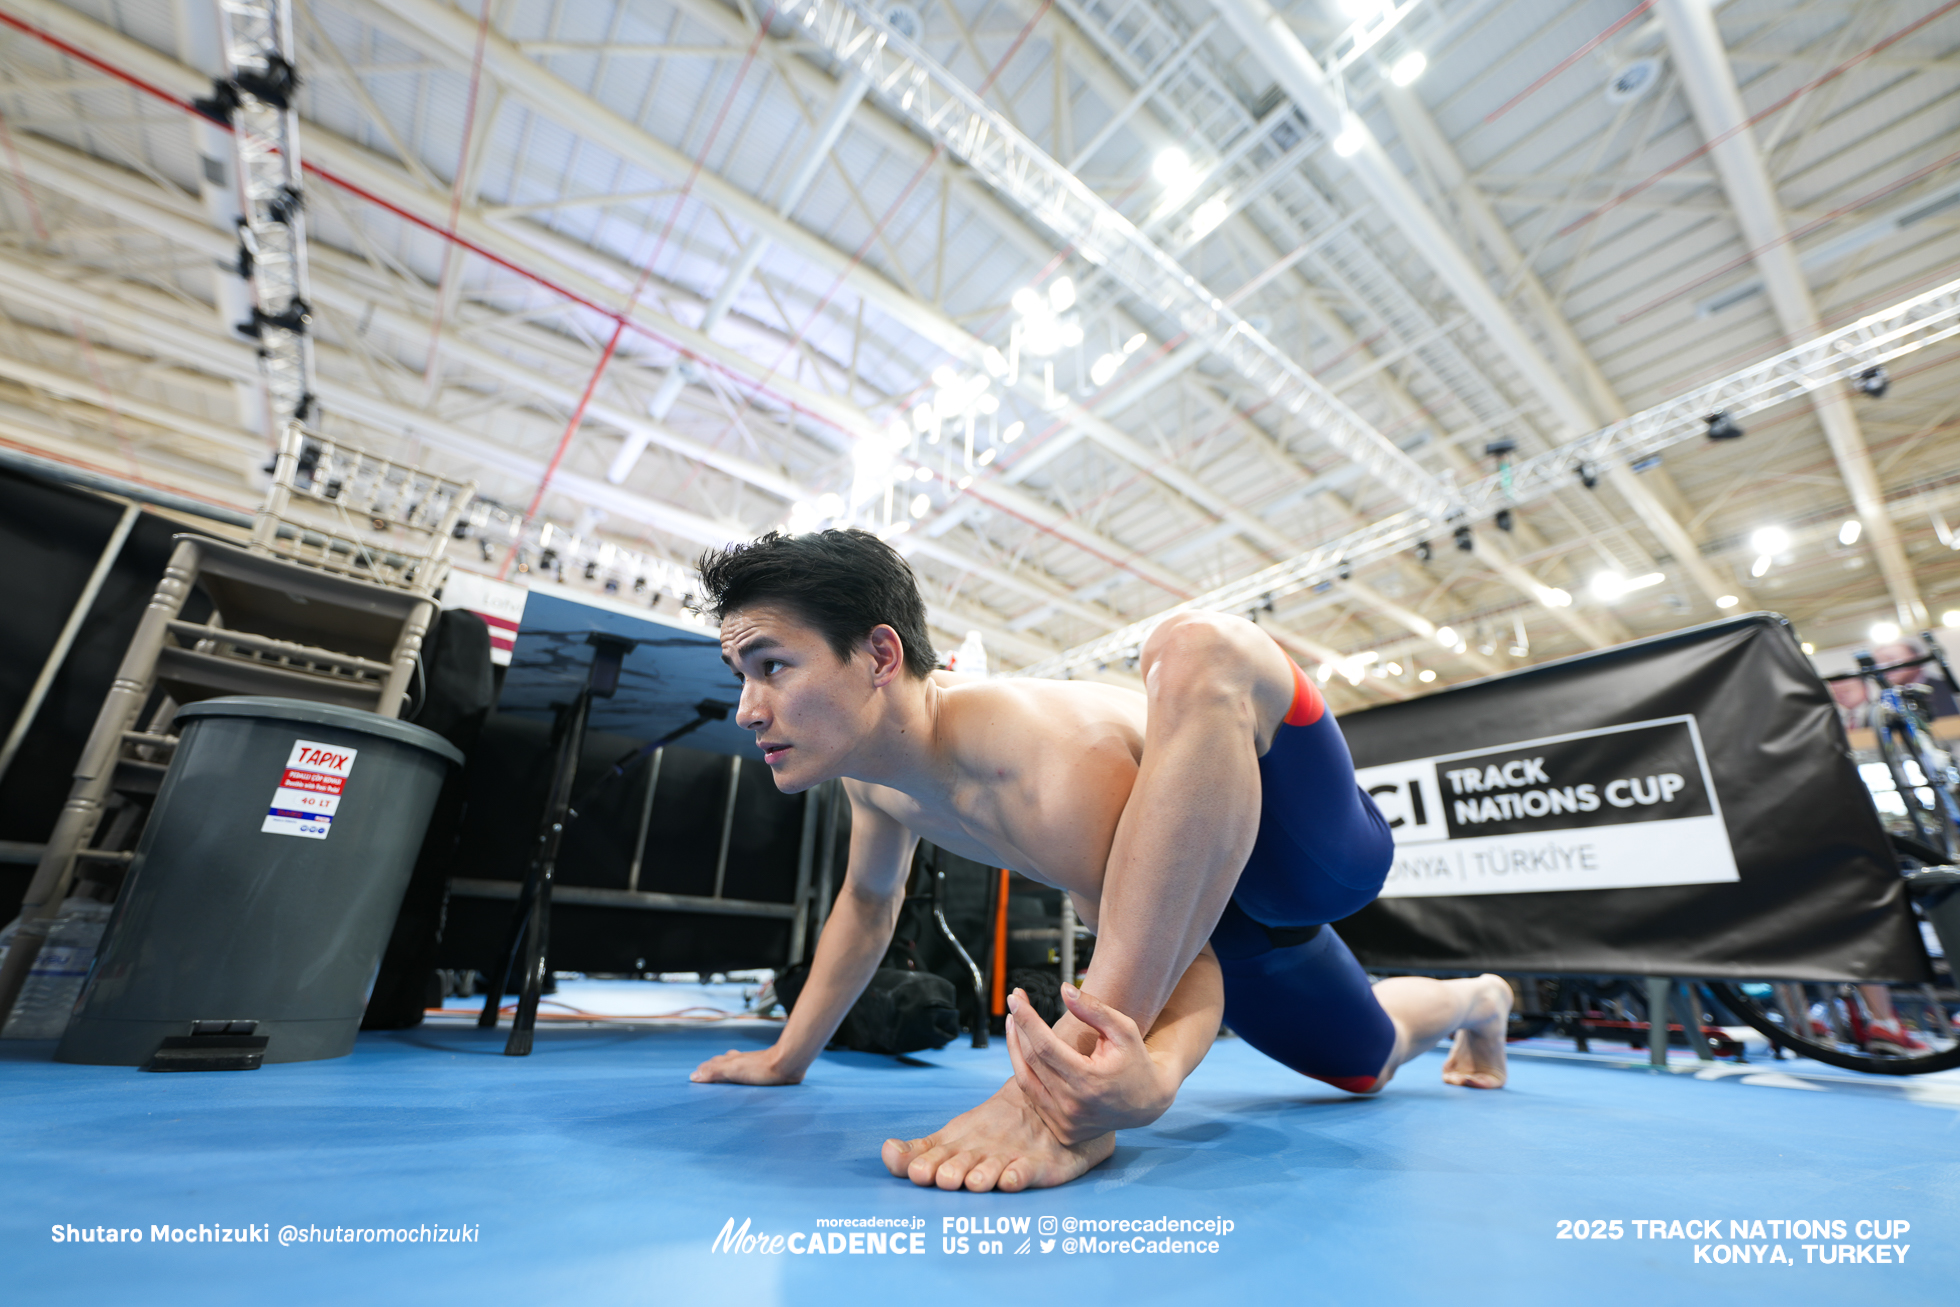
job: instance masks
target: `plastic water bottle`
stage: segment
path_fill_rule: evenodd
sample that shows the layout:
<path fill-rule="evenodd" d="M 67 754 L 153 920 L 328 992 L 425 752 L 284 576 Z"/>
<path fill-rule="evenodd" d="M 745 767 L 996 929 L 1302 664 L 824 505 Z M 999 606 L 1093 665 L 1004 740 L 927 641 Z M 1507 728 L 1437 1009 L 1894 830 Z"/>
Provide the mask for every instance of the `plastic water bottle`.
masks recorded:
<path fill-rule="evenodd" d="M 3 1035 L 15 1039 L 49 1039 L 62 1037 L 91 966 L 111 911 L 109 904 L 81 898 L 65 899 L 55 919 L 49 924 L 45 940 L 24 983 L 18 1000 Z"/>

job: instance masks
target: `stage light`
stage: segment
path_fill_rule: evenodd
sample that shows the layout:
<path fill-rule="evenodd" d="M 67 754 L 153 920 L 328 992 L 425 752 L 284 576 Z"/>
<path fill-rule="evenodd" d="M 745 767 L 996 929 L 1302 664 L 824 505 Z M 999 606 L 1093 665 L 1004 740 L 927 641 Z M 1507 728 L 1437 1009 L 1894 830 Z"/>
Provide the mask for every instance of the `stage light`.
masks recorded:
<path fill-rule="evenodd" d="M 1414 551 L 1415 555 L 1419 561 L 1426 562 L 1430 561 L 1433 556 L 1433 548 L 1428 540 L 1418 541 Z"/>
<path fill-rule="evenodd" d="M 1464 552 L 1471 552 L 1474 548 L 1474 538 L 1471 528 L 1467 525 L 1462 525 L 1455 528 L 1453 535 L 1456 548 Z"/>
<path fill-rule="evenodd" d="M 1333 139 L 1331 143 L 1334 153 L 1340 158 L 1350 158 L 1359 152 L 1365 143 L 1365 128 L 1357 121 L 1349 121 Z"/>
<path fill-rule="evenodd" d="M 1435 638 L 1438 643 L 1447 648 L 1454 648 L 1461 642 L 1458 634 L 1453 627 L 1445 625 L 1436 628 Z"/>
<path fill-rule="evenodd" d="M 1426 55 L 1418 50 L 1405 55 L 1392 65 L 1389 72 L 1390 79 L 1397 87 L 1408 87 L 1426 71 L 1427 65 Z"/>
<path fill-rule="evenodd" d="M 1002 437 L 1003 443 L 1013 443 L 1025 430 L 1025 423 L 1016 420 L 1002 431 Z"/>
<path fill-rule="evenodd" d="M 1573 469 L 1584 487 L 1590 491 L 1596 488 L 1598 481 L 1598 471 L 1596 466 L 1589 462 L 1582 462 Z"/>
<path fill-rule="evenodd" d="M 991 376 L 998 377 L 1003 376 L 1009 370 L 1006 358 L 998 348 L 989 345 L 983 352 L 982 358 L 984 367 Z"/>
<path fill-rule="evenodd" d="M 1498 510 L 1494 517 L 1494 523 L 1498 529 L 1507 533 L 1514 530 L 1514 519 L 1512 511 L 1507 508 Z"/>
<path fill-rule="evenodd" d="M 929 511 L 931 504 L 929 496 L 921 492 L 913 498 L 909 507 L 912 518 L 922 518 Z"/>
<path fill-rule="evenodd" d="M 933 478 L 933 473 L 931 468 L 923 466 L 919 466 L 913 474 L 915 479 L 921 482 L 930 482 Z"/>
<path fill-rule="evenodd" d="M 1707 417 L 1707 438 L 1714 441 L 1734 440 L 1743 437 L 1747 432 L 1731 418 L 1727 411 L 1720 411 Z"/>
<path fill-rule="evenodd" d="M 987 466 L 994 460 L 997 454 L 997 450 L 993 448 L 985 449 L 977 458 L 976 461 L 979 466 Z"/>
<path fill-rule="evenodd" d="M 1056 278 L 1049 287 L 1048 300 L 1050 308 L 1057 313 L 1065 312 L 1076 303 L 1076 288 L 1071 278 L 1064 275 Z"/>
<path fill-rule="evenodd" d="M 1901 633 L 1901 629 L 1896 623 L 1888 621 L 1881 621 L 1873 624 L 1868 631 L 1869 638 L 1875 643 L 1883 644 L 1899 640 Z"/>
<path fill-rule="evenodd" d="M 1107 384 L 1126 359 L 1121 353 L 1108 353 L 1098 357 L 1090 367 L 1090 379 L 1092 384 L 1099 387 Z"/>
<path fill-rule="evenodd" d="M 1849 546 L 1855 544 L 1860 537 L 1863 525 L 1859 519 L 1853 518 L 1845 521 L 1842 525 L 1838 534 L 1838 540 L 1841 545 Z"/>
<path fill-rule="evenodd" d="M 1875 365 L 1859 374 L 1856 383 L 1858 390 L 1866 396 L 1876 399 L 1884 397 L 1889 387 L 1889 378 L 1883 365 Z"/>

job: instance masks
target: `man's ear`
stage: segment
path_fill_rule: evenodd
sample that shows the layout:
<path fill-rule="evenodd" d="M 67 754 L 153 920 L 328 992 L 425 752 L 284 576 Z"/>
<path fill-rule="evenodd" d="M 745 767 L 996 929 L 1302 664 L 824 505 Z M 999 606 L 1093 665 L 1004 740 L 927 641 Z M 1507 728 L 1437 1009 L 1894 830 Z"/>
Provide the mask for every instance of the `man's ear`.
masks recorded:
<path fill-rule="evenodd" d="M 873 628 L 865 640 L 864 647 L 870 656 L 874 687 L 882 688 L 901 676 L 905 669 L 905 652 L 902 641 L 896 631 L 888 625 L 881 624 Z"/>

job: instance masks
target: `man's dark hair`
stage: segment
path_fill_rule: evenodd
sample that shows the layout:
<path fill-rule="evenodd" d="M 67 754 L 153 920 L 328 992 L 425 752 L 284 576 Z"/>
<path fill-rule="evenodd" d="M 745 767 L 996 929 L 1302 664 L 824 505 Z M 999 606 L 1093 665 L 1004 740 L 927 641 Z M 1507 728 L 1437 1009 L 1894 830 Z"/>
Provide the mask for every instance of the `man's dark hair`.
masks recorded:
<path fill-rule="evenodd" d="M 780 604 L 820 632 L 840 660 L 847 660 L 877 625 L 889 625 L 901 639 L 907 671 L 920 679 L 932 673 L 938 661 L 927 634 L 925 612 L 915 576 L 906 561 L 878 536 L 856 527 L 795 534 L 772 531 L 751 542 L 703 552 L 698 564 L 705 592 L 704 610 L 718 622 L 729 612 L 762 603 Z"/>

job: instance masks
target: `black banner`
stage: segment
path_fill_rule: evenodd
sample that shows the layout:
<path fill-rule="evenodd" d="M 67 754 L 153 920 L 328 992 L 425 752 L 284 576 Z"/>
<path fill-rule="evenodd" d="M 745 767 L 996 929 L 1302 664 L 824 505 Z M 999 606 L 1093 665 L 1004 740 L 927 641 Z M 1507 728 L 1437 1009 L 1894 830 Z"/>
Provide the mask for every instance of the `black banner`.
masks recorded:
<path fill-rule="evenodd" d="M 1361 783 L 1381 807 L 1397 838 L 1397 859 L 1381 898 L 1337 927 L 1364 966 L 1382 970 L 1635 974 L 1846 981 L 1930 979 L 1928 966 L 1884 832 L 1854 765 L 1831 697 L 1780 616 L 1758 613 L 1521 671 L 1341 718 Z"/>

